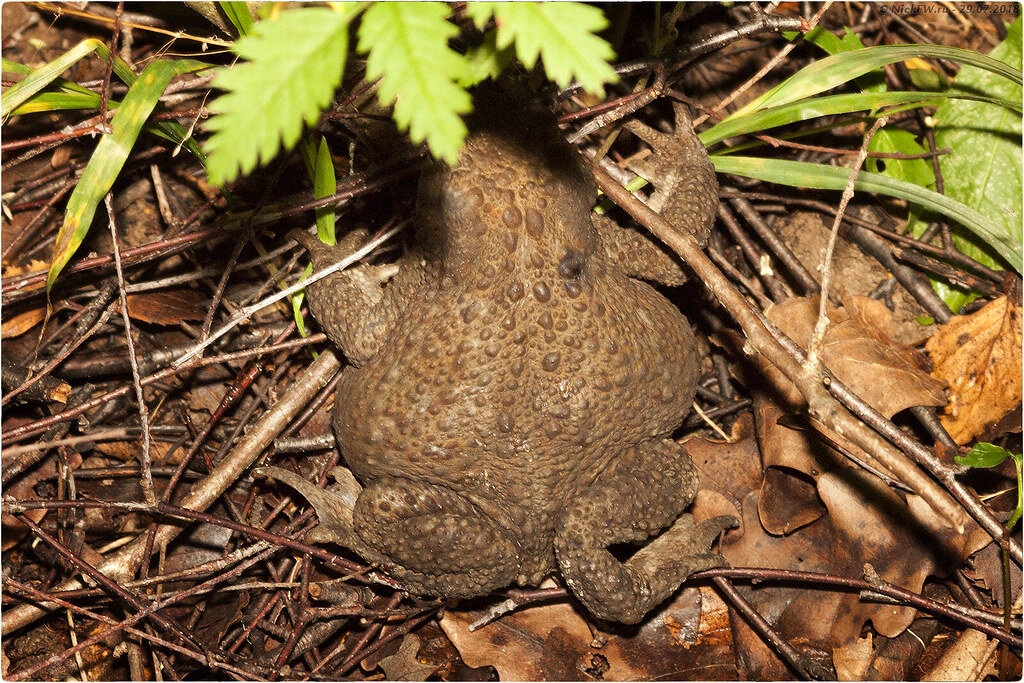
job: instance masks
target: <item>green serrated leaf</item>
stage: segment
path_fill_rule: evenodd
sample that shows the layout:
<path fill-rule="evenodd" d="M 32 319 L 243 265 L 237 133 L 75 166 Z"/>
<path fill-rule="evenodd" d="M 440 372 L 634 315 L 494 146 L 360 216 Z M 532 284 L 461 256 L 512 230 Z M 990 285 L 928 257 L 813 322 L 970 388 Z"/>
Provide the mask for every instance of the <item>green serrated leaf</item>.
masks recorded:
<path fill-rule="evenodd" d="M 467 131 L 459 115 L 471 110 L 470 94 L 457 83 L 468 75 L 468 64 L 466 59 L 448 47 L 448 40 L 459 33 L 459 29 L 445 19 L 451 11 L 446 5 L 436 2 L 377 2 L 367 9 L 360 23 L 358 49 L 367 55 L 366 80 L 381 78 L 378 98 L 385 107 L 394 102 L 394 118 L 400 129 L 408 129 L 410 137 L 415 143 L 426 140 L 433 155 L 454 164 Z"/>
<path fill-rule="evenodd" d="M 1013 241 L 1002 231 L 1000 226 L 970 207 L 949 197 L 916 185 L 862 170 L 855 184 L 856 191 L 878 193 L 910 201 L 947 216 L 993 244 L 1004 258 L 1020 273 L 1023 267 L 1024 249 L 1020 241 Z M 730 173 L 795 187 L 837 190 L 845 189 L 852 169 L 801 162 L 730 155 L 711 156 L 717 172 Z"/>
<path fill-rule="evenodd" d="M 496 78 L 510 63 L 514 55 L 514 50 L 510 46 L 499 50 L 496 45 L 496 32 L 488 32 L 482 44 L 468 51 L 466 56 L 468 63 L 467 73 L 459 82 L 460 86 L 467 88 L 491 78 Z"/>
<path fill-rule="evenodd" d="M 102 136 L 68 202 L 64 221 L 58 233 L 52 254 L 51 263 L 47 277 L 47 292 L 49 292 L 57 276 L 83 241 L 92 222 L 97 206 L 112 186 L 129 155 L 146 121 L 173 76 L 206 68 L 207 64 L 190 60 L 159 60 L 150 63 L 131 86 L 111 121 L 111 133 Z"/>
<path fill-rule="evenodd" d="M 1022 173 L 1021 146 L 1022 124 L 1020 115 L 985 102 L 948 100 L 936 111 L 936 145 L 950 148 L 951 153 L 939 158 L 947 195 L 971 207 L 995 223 L 1008 238 L 1019 243 L 1022 239 Z M 1022 90 L 1020 85 L 973 66 L 964 66 L 953 82 L 950 92 L 976 95 L 980 94 L 1021 102 Z M 1003 269 L 1003 264 L 994 258 L 996 249 L 986 240 L 957 228 L 953 230 L 954 242 L 960 251 L 992 268 Z M 1022 56 L 1022 21 L 1019 17 L 1007 30 L 1007 38 L 991 52 L 990 57 L 1015 68 L 1020 68 Z"/>
<path fill-rule="evenodd" d="M 208 173 L 211 183 L 221 185 L 275 158 L 282 146 L 288 150 L 298 142 L 304 125 L 312 125 L 330 101 L 341 80 L 348 48 L 348 29 L 352 12 L 341 13 L 322 8 L 304 8 L 284 12 L 275 20 L 267 20 L 254 24 L 251 34 L 236 41 L 231 48 L 248 61 L 219 72 L 214 85 L 228 92 L 211 103 L 210 109 L 217 113 L 206 125 L 214 133 L 205 146 L 208 156 Z"/>
<path fill-rule="evenodd" d="M 477 29 L 482 31 L 492 16 L 495 3 L 491 2 L 482 2 L 472 1 L 466 3 L 466 14 L 474 23 Z"/>
<path fill-rule="evenodd" d="M 538 58 L 542 58 L 547 77 L 562 87 L 567 87 L 575 77 L 586 90 L 603 96 L 605 83 L 617 82 L 618 76 L 608 63 L 616 56 L 611 45 L 595 34 L 607 27 L 608 22 L 601 10 L 592 6 L 571 2 L 509 2 L 505 3 L 485 3 L 496 19 L 497 27 L 497 47 L 501 49 L 514 44 L 517 56 L 527 69 L 532 69 Z"/>

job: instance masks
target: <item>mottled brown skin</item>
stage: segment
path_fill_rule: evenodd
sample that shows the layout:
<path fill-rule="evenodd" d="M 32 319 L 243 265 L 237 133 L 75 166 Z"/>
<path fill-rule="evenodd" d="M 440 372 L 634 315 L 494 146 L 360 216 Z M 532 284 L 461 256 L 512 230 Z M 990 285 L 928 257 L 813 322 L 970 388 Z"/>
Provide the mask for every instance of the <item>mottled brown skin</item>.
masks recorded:
<path fill-rule="evenodd" d="M 676 284 L 686 279 L 678 262 L 642 234 L 591 215 L 597 189 L 582 159 L 561 137 L 551 117 L 486 94 L 478 100 L 471 133 L 455 167 L 439 165 L 423 177 L 418 198 L 416 237 L 397 267 L 360 266 L 309 287 L 312 313 L 352 363 L 338 384 L 334 428 L 347 465 L 364 488 L 343 472 L 344 495 L 320 492 L 292 480 L 316 505 L 322 526 L 317 539 L 340 542 L 382 566 L 412 592 L 455 598 L 483 595 L 512 583 L 534 585 L 557 568 L 580 601 L 598 618 L 635 624 L 694 571 L 723 564 L 710 547 L 731 517 L 696 524 L 682 512 L 696 494 L 697 477 L 685 449 L 669 438 L 687 414 L 694 394 L 698 364 L 691 328 L 675 306 L 638 277 Z M 628 127 L 656 147 L 644 171 L 657 182 L 668 179 L 651 200 L 675 225 L 706 239 L 717 204 L 717 187 L 710 162 L 680 107 L 673 136 L 631 122 Z M 307 235 L 299 236 L 321 269 L 366 239 L 357 233 L 331 251 Z M 611 544 L 644 540 L 671 527 L 623 564 L 607 550 Z"/>

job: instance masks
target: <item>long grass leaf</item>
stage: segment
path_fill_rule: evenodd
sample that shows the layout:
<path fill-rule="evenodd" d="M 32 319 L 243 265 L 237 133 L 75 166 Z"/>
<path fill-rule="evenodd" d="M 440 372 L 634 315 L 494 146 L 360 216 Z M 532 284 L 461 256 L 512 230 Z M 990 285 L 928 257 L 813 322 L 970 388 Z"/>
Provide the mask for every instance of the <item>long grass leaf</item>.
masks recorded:
<path fill-rule="evenodd" d="M 938 193 L 910 183 L 862 170 L 854 187 L 859 191 L 877 193 L 906 200 L 949 217 L 976 234 L 993 247 L 1017 272 L 1021 274 L 1024 251 L 1020 242 L 1012 239 L 1001 227 L 969 206 Z M 845 190 L 852 169 L 801 162 L 738 156 L 717 156 L 712 158 L 717 172 L 730 173 L 794 187 L 836 190 Z"/>
<path fill-rule="evenodd" d="M 731 116 L 736 117 L 766 108 L 778 106 L 818 94 L 854 79 L 878 67 L 913 57 L 930 57 L 947 59 L 975 66 L 1000 75 L 1017 83 L 1021 83 L 1021 71 L 986 55 L 963 49 L 930 45 L 885 45 L 866 48 L 839 53 L 814 62 L 737 111 Z"/>
<path fill-rule="evenodd" d="M 96 39 L 86 39 L 56 59 L 34 70 L 23 79 L 3 93 L 0 104 L 0 118 L 6 119 L 10 112 L 29 98 L 56 80 L 58 76 L 80 59 L 94 51 L 105 61 L 110 55 L 109 48 L 102 42 Z M 121 59 L 115 56 L 113 66 L 114 73 L 129 86 L 135 81 L 136 76 L 129 66 Z"/>
<path fill-rule="evenodd" d="M 733 136 L 767 129 L 822 116 L 849 113 L 900 104 L 914 103 L 918 106 L 936 105 L 945 99 L 956 98 L 977 100 L 999 105 L 1020 113 L 1022 104 L 1005 98 L 966 95 L 955 93 L 884 92 L 880 93 L 854 93 L 802 99 L 795 102 L 763 109 L 740 116 L 730 116 L 698 136 L 707 147 Z"/>
<path fill-rule="evenodd" d="M 97 206 L 112 186 L 129 155 L 142 128 L 173 76 L 208 67 L 205 63 L 189 60 L 172 61 L 160 60 L 151 63 L 132 85 L 111 121 L 111 133 L 102 136 L 68 202 L 65 218 L 54 245 L 47 281 L 47 292 L 51 289 L 57 276 L 83 241 L 92 222 Z"/>

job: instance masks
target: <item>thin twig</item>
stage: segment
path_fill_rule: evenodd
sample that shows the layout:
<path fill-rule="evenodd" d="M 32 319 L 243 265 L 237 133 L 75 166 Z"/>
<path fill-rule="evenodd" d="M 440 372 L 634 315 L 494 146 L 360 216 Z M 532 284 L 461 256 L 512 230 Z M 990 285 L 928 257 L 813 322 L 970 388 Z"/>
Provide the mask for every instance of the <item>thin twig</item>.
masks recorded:
<path fill-rule="evenodd" d="M 765 64 L 757 73 L 714 106 L 711 111 L 719 112 L 738 97 L 749 89 L 786 58 L 791 51 L 797 46 L 798 42 L 789 42 Z M 817 25 L 823 15 L 832 6 L 832 0 L 827 0 L 815 15 L 811 18 L 806 27 L 801 27 L 801 31 L 808 31 Z M 707 116 L 702 116 L 693 122 L 695 128 L 706 120 Z"/>
<path fill-rule="evenodd" d="M 827 313 L 833 268 L 833 257 L 840 226 L 848 204 L 854 195 L 856 182 L 865 160 L 868 146 L 875 133 L 888 122 L 884 115 L 877 120 L 865 136 L 859 153 L 843 193 L 834 219 L 826 249 L 821 261 L 822 275 L 818 317 L 813 330 L 807 353 L 806 371 L 811 375 L 817 377 L 820 372 L 820 353 L 829 320 Z"/>
<path fill-rule="evenodd" d="M 202 480 L 194 485 L 178 507 L 201 512 L 211 505 L 249 468 L 294 416 L 340 368 L 340 363 L 331 351 L 325 350 L 296 380 L 284 395 L 261 418 L 242 441 Z M 109 556 L 97 567 L 99 571 L 117 581 L 128 581 L 145 558 L 146 538 L 144 534 Z M 53 606 L 22 605 L 17 608 L 4 610 L 0 616 L 0 631 L 8 634 L 31 623 L 48 612 Z M 155 535 L 156 547 L 167 546 L 184 528 L 177 524 L 166 524 L 158 527 Z M 70 590 L 82 587 L 82 583 L 75 578 L 62 583 L 58 590 Z"/>
<path fill-rule="evenodd" d="M 199 354 L 218 339 L 235 327 L 254 313 L 295 293 L 312 284 L 345 268 L 366 256 L 378 246 L 389 239 L 405 226 L 404 221 L 372 239 L 356 251 L 340 260 L 336 263 L 315 273 L 305 280 L 301 280 L 271 296 L 242 309 L 220 328 L 174 362 L 174 367 L 178 367 Z"/>
<path fill-rule="evenodd" d="M 141 485 L 146 501 L 151 504 L 156 502 L 151 471 L 152 464 L 151 455 L 151 439 L 149 431 L 149 420 L 148 409 L 145 401 L 132 333 L 127 297 L 125 292 L 124 277 L 120 256 L 112 195 L 109 191 L 103 198 L 108 214 L 113 247 L 113 252 L 122 316 L 124 322 L 128 354 L 140 417 L 142 429 L 142 449 L 140 464 L 142 470 Z"/>

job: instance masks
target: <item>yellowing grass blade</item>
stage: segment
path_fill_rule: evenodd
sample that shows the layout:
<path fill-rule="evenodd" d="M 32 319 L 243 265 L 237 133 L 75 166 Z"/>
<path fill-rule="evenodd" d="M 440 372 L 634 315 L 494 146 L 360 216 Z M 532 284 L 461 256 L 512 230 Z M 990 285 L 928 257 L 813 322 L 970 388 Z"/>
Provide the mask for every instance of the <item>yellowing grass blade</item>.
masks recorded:
<path fill-rule="evenodd" d="M 99 203 L 112 186 L 128 157 L 142 128 L 173 76 L 191 71 L 207 68 L 207 64 L 191 60 L 167 61 L 153 61 L 133 83 L 111 121 L 112 132 L 102 136 L 69 200 L 64 221 L 56 240 L 47 279 L 47 293 L 52 287 L 54 280 L 80 245 L 87 233 Z"/>
<path fill-rule="evenodd" d="M 0 106 L 0 117 L 6 118 L 14 109 L 58 78 L 58 76 L 83 57 L 94 51 L 104 59 L 109 57 L 109 48 L 102 42 L 95 39 L 86 39 L 53 61 L 33 71 L 22 80 L 4 92 Z M 116 57 L 113 64 L 115 74 L 130 86 L 135 79 L 135 75 L 124 61 Z"/>

